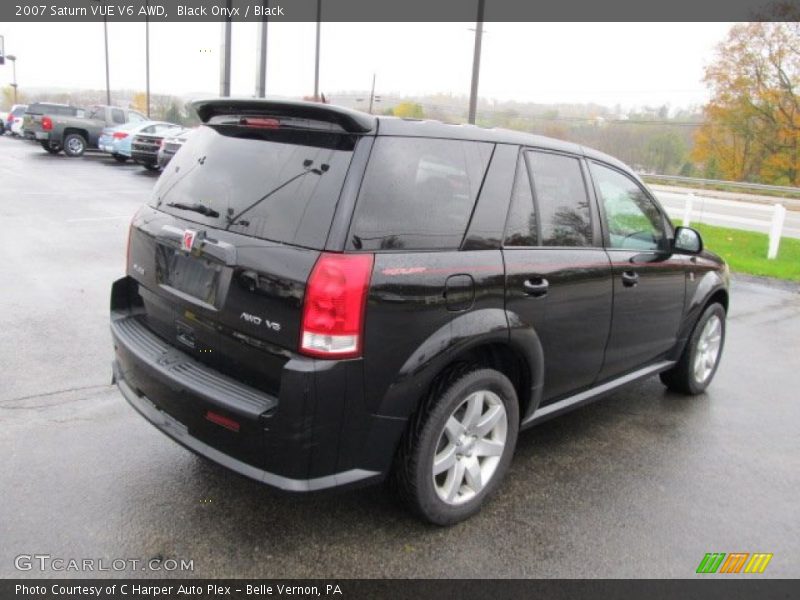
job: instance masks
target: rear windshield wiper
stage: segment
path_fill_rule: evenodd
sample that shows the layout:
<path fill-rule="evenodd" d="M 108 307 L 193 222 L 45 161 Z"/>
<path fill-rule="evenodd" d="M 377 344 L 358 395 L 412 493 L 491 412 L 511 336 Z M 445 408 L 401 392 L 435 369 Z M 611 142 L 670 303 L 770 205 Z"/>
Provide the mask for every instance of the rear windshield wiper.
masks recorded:
<path fill-rule="evenodd" d="M 306 159 L 303 163 L 304 170 L 288 179 L 271 190 L 262 196 L 254 202 L 233 216 L 227 215 L 228 224 L 226 230 L 230 229 L 233 224 L 248 225 L 246 221 L 239 221 L 240 217 L 251 210 L 277 192 L 290 184 L 296 180 L 310 173 L 321 175 L 329 170 L 329 164 L 321 164 L 319 168 L 311 168 L 314 160 Z"/>
<path fill-rule="evenodd" d="M 177 202 L 175 203 L 167 203 L 166 206 L 199 213 L 209 217 L 216 218 L 220 216 L 219 212 L 205 205 L 198 203 L 188 204 Z"/>

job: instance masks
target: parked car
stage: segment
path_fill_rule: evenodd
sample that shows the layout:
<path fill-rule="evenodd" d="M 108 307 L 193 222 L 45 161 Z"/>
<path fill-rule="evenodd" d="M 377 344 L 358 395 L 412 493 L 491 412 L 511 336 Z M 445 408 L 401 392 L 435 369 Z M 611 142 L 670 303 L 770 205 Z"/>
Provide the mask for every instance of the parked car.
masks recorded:
<path fill-rule="evenodd" d="M 157 171 L 161 168 L 158 162 L 158 153 L 165 134 L 171 129 L 177 131 L 181 129 L 179 125 L 167 124 L 170 126 L 153 133 L 141 132 L 135 136 L 132 141 L 131 157 L 135 162 L 152 171 Z"/>
<path fill-rule="evenodd" d="M 189 138 L 194 130 L 192 129 L 182 129 L 165 134 L 161 142 L 157 155 L 157 163 L 160 168 L 164 168 L 170 161 L 175 154 Z"/>
<path fill-rule="evenodd" d="M 8 112 L 0 111 L 0 136 L 4 135 L 6 131 L 6 121 L 8 116 Z"/>
<path fill-rule="evenodd" d="M 36 129 L 42 129 L 43 118 L 45 125 L 49 119 L 52 126 L 53 120 L 57 123 L 61 118 L 74 117 L 80 117 L 84 116 L 85 110 L 82 108 L 65 104 L 40 102 L 29 105 L 25 112 L 23 122 L 23 134 L 26 139 L 36 140 Z M 39 141 L 43 148 L 49 152 L 56 153 L 60 151 L 61 147 L 56 144 L 51 145 L 49 141 Z"/>
<path fill-rule="evenodd" d="M 728 269 L 691 228 L 674 227 L 660 204 L 637 175 L 617 159 L 582 146 L 525 133 L 369 115 L 333 106 L 298 102 L 220 99 L 194 103 L 203 124 L 191 137 L 158 180 L 151 199 L 131 220 L 126 274 L 111 289 L 111 328 L 115 353 L 114 378 L 127 401 L 157 428 L 194 452 L 265 484 L 297 492 L 371 483 L 392 475 L 405 502 L 427 521 L 446 526 L 471 516 L 500 484 L 512 458 L 518 432 L 656 373 L 671 391 L 701 394 L 714 378 L 724 344 L 728 293 Z"/>
<path fill-rule="evenodd" d="M 157 121 L 145 121 L 141 122 L 137 121 L 124 124 L 113 127 L 108 127 L 104 129 L 98 141 L 98 148 L 102 151 L 111 155 L 119 162 L 125 162 L 131 157 L 132 151 L 132 141 L 137 134 L 142 133 L 148 133 L 152 134 L 160 132 L 174 130 L 177 126 L 170 123 Z"/>
<path fill-rule="evenodd" d="M 14 104 L 11 108 L 7 115 L 5 128 L 14 136 L 22 136 L 22 127 L 25 110 L 27 109 L 27 105 L 19 104 Z"/>
<path fill-rule="evenodd" d="M 74 116 L 56 116 L 44 115 L 39 119 L 32 122 L 30 128 L 36 140 L 40 142 L 45 149 L 52 153 L 58 153 L 63 149 L 65 155 L 72 157 L 81 157 L 88 148 L 97 148 L 99 138 L 105 128 L 130 122 L 142 122 L 148 120 L 142 114 L 132 110 L 109 106 L 99 105 L 90 107 L 84 113 L 80 113 Z"/>

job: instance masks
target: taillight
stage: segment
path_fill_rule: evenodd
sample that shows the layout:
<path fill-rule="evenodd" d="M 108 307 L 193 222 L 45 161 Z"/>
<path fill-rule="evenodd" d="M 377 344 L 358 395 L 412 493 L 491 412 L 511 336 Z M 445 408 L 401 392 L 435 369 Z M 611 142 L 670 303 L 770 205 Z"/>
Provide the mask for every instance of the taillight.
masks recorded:
<path fill-rule="evenodd" d="M 324 358 L 352 358 L 360 356 L 362 350 L 365 306 L 374 257 L 370 254 L 335 254 L 323 253 L 315 264 L 307 284 L 303 310 L 300 352 L 307 355 Z"/>
<path fill-rule="evenodd" d="M 48 116 L 43 116 L 41 120 L 42 129 L 46 131 L 51 131 L 53 127 L 52 119 Z"/>
<path fill-rule="evenodd" d="M 114 132 L 112 137 L 117 140 L 126 138 L 129 134 L 125 132 Z"/>

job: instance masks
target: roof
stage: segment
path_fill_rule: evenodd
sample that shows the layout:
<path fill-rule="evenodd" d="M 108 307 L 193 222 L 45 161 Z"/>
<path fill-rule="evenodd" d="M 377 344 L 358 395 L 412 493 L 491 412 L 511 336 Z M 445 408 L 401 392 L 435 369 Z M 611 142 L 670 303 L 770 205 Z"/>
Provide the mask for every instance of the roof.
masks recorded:
<path fill-rule="evenodd" d="M 402 118 L 386 116 L 376 116 L 339 106 L 312 102 L 281 99 L 225 98 L 213 98 L 192 103 L 202 121 L 206 122 L 215 115 L 241 113 L 262 114 L 274 116 L 287 115 L 336 123 L 348 132 L 366 135 L 383 135 L 456 139 L 518 145 L 572 153 L 604 161 L 630 172 L 630 168 L 619 160 L 596 150 L 573 143 L 534 134 L 497 128 L 487 128 L 463 124 L 450 124 L 439 121 Z"/>
<path fill-rule="evenodd" d="M 438 121 L 387 117 L 378 117 L 378 135 L 385 135 L 458 139 L 518 145 L 577 154 L 596 159 L 630 170 L 626 165 L 617 159 L 599 151 L 577 144 L 544 136 L 523 132 L 499 128 L 488 128 L 465 124 L 450 124 Z"/>

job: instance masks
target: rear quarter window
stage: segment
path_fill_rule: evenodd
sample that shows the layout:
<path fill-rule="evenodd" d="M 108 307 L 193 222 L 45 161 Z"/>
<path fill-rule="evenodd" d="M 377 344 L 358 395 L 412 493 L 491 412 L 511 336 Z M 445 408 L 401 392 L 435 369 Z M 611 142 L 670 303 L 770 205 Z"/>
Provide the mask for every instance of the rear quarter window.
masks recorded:
<path fill-rule="evenodd" d="M 358 198 L 348 243 L 350 249 L 379 250 L 403 249 L 416 250 L 441 249 L 458 249 L 463 238 L 494 147 L 491 143 L 443 139 L 390 137 L 376 139 Z"/>

